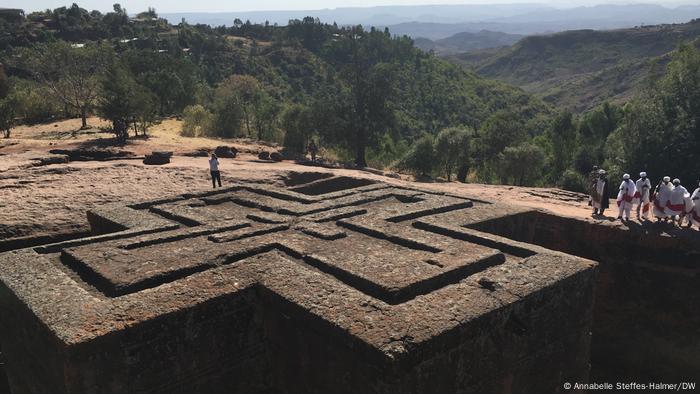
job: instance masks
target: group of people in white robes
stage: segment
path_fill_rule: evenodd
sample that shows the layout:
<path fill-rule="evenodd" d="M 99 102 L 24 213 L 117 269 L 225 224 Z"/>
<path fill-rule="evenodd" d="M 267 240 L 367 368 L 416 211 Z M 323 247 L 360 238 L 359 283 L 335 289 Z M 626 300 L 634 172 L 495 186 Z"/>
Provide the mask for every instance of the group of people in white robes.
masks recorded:
<path fill-rule="evenodd" d="M 632 180 L 629 174 L 624 174 L 622 181 L 618 189 L 617 202 L 619 210 L 618 219 L 625 221 L 630 219 L 632 208 L 636 206 L 637 220 L 649 220 L 649 215 L 651 211 L 657 221 L 670 221 L 681 226 L 686 219 L 688 227 L 697 226 L 700 230 L 700 186 L 690 194 L 677 178 L 672 181 L 669 176 L 665 176 L 653 190 L 646 172 L 641 172 L 640 177 L 636 182 Z M 599 170 L 599 176 L 591 184 L 591 200 L 594 210 L 594 215 L 602 215 L 607 204 L 608 193 L 604 170 Z"/>
<path fill-rule="evenodd" d="M 653 205 L 653 211 L 654 215 L 658 221 L 662 220 L 666 221 L 670 220 L 678 225 L 682 225 L 684 219 L 686 219 L 688 227 L 695 225 L 700 228 L 700 183 L 692 194 L 681 184 L 680 180 L 676 178 L 671 182 L 670 176 L 665 176 L 657 186 L 654 194 Z"/>

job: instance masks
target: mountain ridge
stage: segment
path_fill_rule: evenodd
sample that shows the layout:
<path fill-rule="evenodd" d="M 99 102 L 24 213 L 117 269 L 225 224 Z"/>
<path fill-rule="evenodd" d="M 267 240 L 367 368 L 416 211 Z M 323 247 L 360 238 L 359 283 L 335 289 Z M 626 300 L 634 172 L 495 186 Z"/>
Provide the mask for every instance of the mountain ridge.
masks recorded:
<path fill-rule="evenodd" d="M 476 33 L 468 32 L 464 32 L 458 33 L 449 37 L 437 40 L 432 40 L 422 37 L 418 37 L 414 38 L 414 44 L 422 50 L 427 51 L 431 50 L 440 55 L 465 52 L 480 49 L 493 48 L 512 45 L 525 36 L 521 35 L 511 34 L 486 30 L 482 30 Z"/>
<path fill-rule="evenodd" d="M 541 97 L 546 101 L 578 112 L 590 109 L 603 101 L 624 102 L 638 93 L 645 79 L 654 76 L 656 67 L 664 68 L 670 54 L 683 42 L 694 42 L 700 37 L 700 20 L 694 20 L 687 23 L 649 26 L 605 31 L 587 30 L 570 31 L 546 35 L 527 36 L 510 47 L 483 50 L 448 56 L 449 60 L 471 68 L 480 75 L 513 84 Z"/>
<path fill-rule="evenodd" d="M 212 26 L 233 25 L 235 19 L 249 20 L 253 23 L 265 23 L 285 25 L 292 19 L 302 19 L 308 16 L 319 19 L 324 22 L 342 25 L 362 25 L 366 27 L 389 28 L 394 34 L 428 38 L 432 40 L 445 38 L 460 32 L 477 32 L 481 30 L 497 31 L 512 34 L 537 34 L 576 29 L 613 29 L 647 24 L 680 23 L 694 17 L 700 17 L 700 6 L 688 6 L 668 7 L 656 4 L 613 5 L 609 4 L 563 8 L 559 8 L 539 3 L 517 4 L 486 4 L 350 7 L 316 10 L 258 11 L 206 13 L 199 12 L 165 13 L 160 14 L 172 23 L 178 23 L 184 18 L 190 23 L 208 24 Z"/>

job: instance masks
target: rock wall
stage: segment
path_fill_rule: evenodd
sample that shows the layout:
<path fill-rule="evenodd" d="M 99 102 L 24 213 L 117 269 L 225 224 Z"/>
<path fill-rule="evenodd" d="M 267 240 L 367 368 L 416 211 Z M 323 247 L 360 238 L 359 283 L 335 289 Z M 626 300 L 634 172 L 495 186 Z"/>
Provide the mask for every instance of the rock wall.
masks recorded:
<path fill-rule="evenodd" d="M 540 212 L 529 212 L 473 224 L 472 228 L 592 259 L 600 262 L 595 305 L 592 350 L 592 377 L 600 381 L 622 381 L 632 379 L 682 380 L 697 377 L 700 370 L 700 316 L 697 312 L 700 308 L 700 236 L 696 231 L 674 228 L 666 223 L 629 224 L 623 225 L 618 222 L 596 222 L 560 217 Z"/>

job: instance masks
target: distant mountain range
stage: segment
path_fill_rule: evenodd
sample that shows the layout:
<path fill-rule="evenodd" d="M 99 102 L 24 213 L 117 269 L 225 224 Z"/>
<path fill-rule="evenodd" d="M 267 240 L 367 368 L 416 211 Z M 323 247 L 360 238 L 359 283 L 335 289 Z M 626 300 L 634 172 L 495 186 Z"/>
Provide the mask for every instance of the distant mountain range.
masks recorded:
<path fill-rule="evenodd" d="M 243 21 L 249 20 L 253 23 L 263 23 L 267 21 L 272 24 L 286 25 L 290 19 L 301 19 L 307 16 L 318 18 L 323 22 L 330 23 L 376 26 L 386 26 L 408 22 L 442 23 L 449 24 L 471 22 L 523 15 L 538 11 L 553 10 L 552 8 L 541 4 L 495 4 L 493 5 L 429 5 L 407 6 L 345 7 L 332 9 L 310 10 L 232 12 L 206 13 L 197 12 L 191 13 L 162 13 L 161 16 L 167 19 L 172 23 L 178 23 L 183 17 L 190 23 L 196 23 L 209 24 L 213 26 L 222 25 L 230 26 L 237 17 Z"/>
<path fill-rule="evenodd" d="M 414 44 L 423 50 L 428 51 L 433 51 L 439 55 L 444 55 L 460 53 L 481 49 L 508 46 L 514 44 L 525 36 L 519 35 L 483 30 L 475 33 L 469 32 L 461 32 L 446 38 L 440 39 L 434 41 L 426 38 L 420 37 L 414 38 Z"/>
<path fill-rule="evenodd" d="M 388 27 L 393 34 L 406 35 L 437 40 L 463 32 L 477 33 L 483 30 L 526 35 L 577 29 L 609 29 L 639 26 L 649 24 L 678 23 L 700 17 L 700 5 L 689 5 L 670 8 L 653 4 L 601 5 L 567 8 L 558 8 L 542 4 L 494 4 L 450 5 L 394 6 L 341 8 L 317 10 L 283 11 L 224 12 L 216 13 L 165 13 L 160 15 L 173 23 L 179 23 L 183 18 L 190 23 L 200 23 L 214 26 L 225 25 L 230 26 L 236 18 L 246 21 L 284 25 L 291 19 L 300 19 L 307 16 L 315 17 L 324 22 L 344 25 L 359 24 L 383 28 Z"/>
<path fill-rule="evenodd" d="M 604 31 L 585 30 L 569 31 L 548 35 L 529 36 L 508 47 L 475 51 L 448 56 L 451 61 L 470 67 L 483 76 L 504 81 L 522 88 L 527 92 L 536 94 L 560 108 L 568 108 L 575 111 L 585 111 L 606 100 L 624 102 L 639 92 L 648 78 L 663 71 L 673 52 L 681 42 L 692 42 L 700 46 L 700 19 L 687 23 L 652 26 Z"/>

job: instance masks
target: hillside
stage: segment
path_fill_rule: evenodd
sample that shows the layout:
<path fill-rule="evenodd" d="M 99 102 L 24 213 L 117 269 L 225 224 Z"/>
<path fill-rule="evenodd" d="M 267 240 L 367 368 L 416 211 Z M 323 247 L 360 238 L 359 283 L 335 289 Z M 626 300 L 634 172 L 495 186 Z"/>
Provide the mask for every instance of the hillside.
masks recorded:
<path fill-rule="evenodd" d="M 478 128 L 498 111 L 515 115 L 527 134 L 541 133 L 538 125 L 552 111 L 547 105 L 518 88 L 487 79 L 416 48 L 409 37 L 392 35 L 390 31 L 330 25 L 313 18 L 292 21 L 286 26 L 238 23 L 231 27 L 212 27 L 207 25 L 171 24 L 151 10 L 130 18 L 118 5 L 111 13 L 90 12 L 74 5 L 49 11 L 28 14 L 25 19 L 5 24 L 10 34 L 0 41 L 0 62 L 5 63 L 11 87 L 14 117 L 25 122 L 39 122 L 79 115 L 99 114 L 112 121 L 117 138 L 126 139 L 123 124 L 131 122 L 133 130 L 146 129 L 155 117 L 182 116 L 197 120 L 189 133 L 223 137 L 250 137 L 282 143 L 294 154 L 302 153 L 310 139 L 333 148 L 341 160 L 352 160 L 382 166 L 396 161 L 418 137 L 426 133 L 433 135 L 448 127 Z M 80 86 L 96 86 L 95 94 L 75 105 L 50 91 L 52 84 L 64 84 L 69 92 L 76 91 L 70 83 L 83 80 Z M 99 71 L 66 75 L 77 66 Z M 50 58 L 71 60 L 61 67 L 44 60 Z M 112 59 L 107 66 L 94 61 Z"/>
<path fill-rule="evenodd" d="M 451 60 L 472 68 L 482 76 L 497 79 L 522 87 L 525 91 L 536 94 L 548 102 L 577 111 L 587 110 L 604 101 L 623 102 L 635 95 L 653 70 L 661 72 L 669 57 L 681 42 L 694 40 L 700 36 L 700 19 L 683 24 L 648 26 L 635 28 L 604 31 L 585 30 L 564 32 L 550 35 L 530 36 L 507 48 L 479 51 L 451 56 Z"/>
<path fill-rule="evenodd" d="M 443 39 L 435 40 L 419 37 L 414 39 L 414 44 L 419 48 L 425 51 L 433 51 L 439 55 L 455 54 L 465 52 L 481 49 L 502 47 L 503 46 L 509 46 L 515 43 L 523 37 L 522 35 L 510 34 L 485 30 L 483 30 L 475 33 L 469 32 L 462 32 Z"/>

